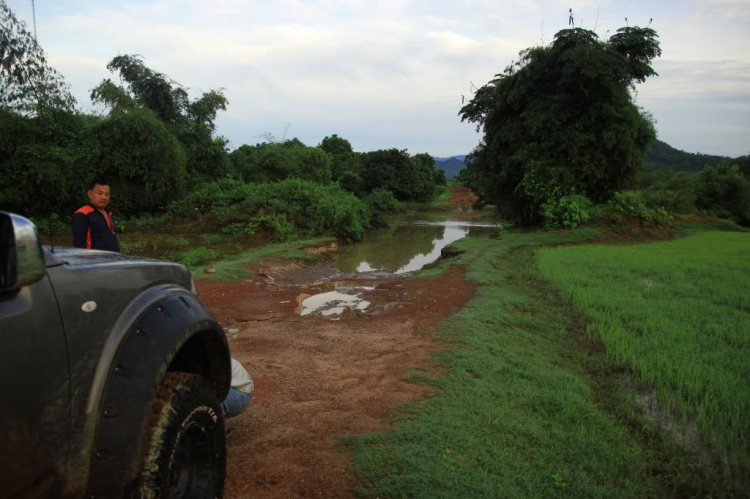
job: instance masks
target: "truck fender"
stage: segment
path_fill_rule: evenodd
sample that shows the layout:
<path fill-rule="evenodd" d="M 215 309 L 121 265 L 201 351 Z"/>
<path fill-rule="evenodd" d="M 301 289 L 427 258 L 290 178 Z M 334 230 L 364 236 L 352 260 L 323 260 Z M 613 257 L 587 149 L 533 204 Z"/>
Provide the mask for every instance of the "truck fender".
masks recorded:
<path fill-rule="evenodd" d="M 146 444 L 153 400 L 166 372 L 172 369 L 203 375 L 214 385 L 219 400 L 223 400 L 229 389 L 231 374 L 229 350 L 223 330 L 203 304 L 191 292 L 176 286 L 169 286 L 165 297 L 164 287 L 160 286 L 159 298 L 150 302 L 118 339 L 114 333 L 103 350 L 89 400 L 88 416 L 97 422 L 91 456 L 87 497 L 133 497 L 136 493 L 137 481 Z M 100 391 L 99 396 L 95 396 L 96 389 Z"/>

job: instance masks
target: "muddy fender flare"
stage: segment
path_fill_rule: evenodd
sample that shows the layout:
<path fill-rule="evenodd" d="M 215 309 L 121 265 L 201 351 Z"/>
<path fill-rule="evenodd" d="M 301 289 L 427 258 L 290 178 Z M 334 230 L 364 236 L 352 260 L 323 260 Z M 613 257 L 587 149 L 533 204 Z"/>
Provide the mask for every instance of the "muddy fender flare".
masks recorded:
<path fill-rule="evenodd" d="M 147 444 L 152 404 L 168 370 L 186 371 L 206 377 L 213 387 L 220 401 L 228 392 L 231 374 L 229 351 L 226 338 L 221 327 L 195 295 L 179 287 L 152 303 L 137 317 L 120 342 L 108 370 L 104 391 L 97 412 L 98 424 L 91 459 L 87 498 L 135 497 L 137 481 Z"/>

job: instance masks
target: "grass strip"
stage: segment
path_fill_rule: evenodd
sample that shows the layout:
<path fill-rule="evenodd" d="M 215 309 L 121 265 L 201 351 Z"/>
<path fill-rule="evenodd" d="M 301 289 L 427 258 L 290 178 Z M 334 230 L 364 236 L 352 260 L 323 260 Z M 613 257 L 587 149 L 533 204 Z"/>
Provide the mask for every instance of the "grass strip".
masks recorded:
<path fill-rule="evenodd" d="M 318 260 L 326 254 L 322 253 L 315 253 L 303 251 L 307 247 L 324 245 L 336 241 L 331 237 L 320 237 L 309 239 L 297 240 L 263 245 L 237 254 L 231 255 L 217 261 L 189 267 L 195 278 L 201 279 L 227 281 L 242 278 L 253 278 L 255 273 L 247 267 L 269 260 L 284 262 L 295 260 L 310 263 Z M 216 269 L 214 273 L 205 273 L 204 269 L 210 266 Z"/>

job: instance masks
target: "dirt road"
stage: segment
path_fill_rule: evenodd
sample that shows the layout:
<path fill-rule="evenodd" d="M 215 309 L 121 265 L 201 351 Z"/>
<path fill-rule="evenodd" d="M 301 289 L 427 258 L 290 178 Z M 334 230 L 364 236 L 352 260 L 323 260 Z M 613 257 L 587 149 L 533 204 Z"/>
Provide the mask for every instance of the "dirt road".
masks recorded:
<path fill-rule="evenodd" d="M 258 269 L 254 280 L 229 282 L 201 281 L 197 283 L 199 295 L 227 330 L 233 356 L 245 365 L 257 382 L 251 410 L 227 423 L 233 432 L 228 442 L 229 453 L 226 498 L 270 497 L 351 497 L 357 481 L 350 472 L 349 455 L 337 445 L 339 437 L 385 429 L 388 418 L 400 405 L 421 395 L 426 388 L 402 380 L 416 366 L 426 366 L 427 357 L 444 346 L 434 340 L 434 328 L 445 318 L 466 303 L 473 295 L 474 287 L 462 279 L 462 271 L 455 266 L 441 278 L 430 280 L 387 278 L 378 280 L 314 283 L 321 273 L 313 270 L 269 266 Z M 372 288 L 361 291 L 361 297 L 372 302 L 366 313 L 346 312 L 337 320 L 321 316 L 299 316 L 298 303 L 304 296 L 328 291 L 342 284 Z M 463 188 L 453 188 L 456 205 L 466 201 L 467 195 Z"/>

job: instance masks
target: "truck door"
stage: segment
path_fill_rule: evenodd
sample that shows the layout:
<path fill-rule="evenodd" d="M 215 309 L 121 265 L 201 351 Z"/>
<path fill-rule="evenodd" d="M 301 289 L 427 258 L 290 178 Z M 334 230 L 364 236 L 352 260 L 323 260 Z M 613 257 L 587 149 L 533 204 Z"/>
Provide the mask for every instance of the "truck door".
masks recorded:
<path fill-rule="evenodd" d="M 18 290 L 0 289 L 0 497 L 55 497 L 65 473 L 70 429 L 70 393 L 67 349 L 64 332 L 55 296 L 48 277 L 44 277 Z M 7 218 L 0 218 L 0 273 L 8 273 L 9 263 L 15 258 L 12 226 Z M 0 282 L 12 283 L 13 275 L 0 277 Z"/>

